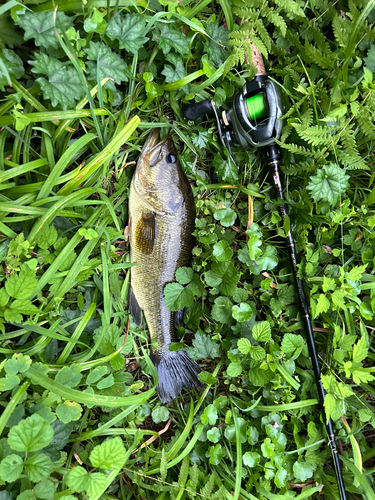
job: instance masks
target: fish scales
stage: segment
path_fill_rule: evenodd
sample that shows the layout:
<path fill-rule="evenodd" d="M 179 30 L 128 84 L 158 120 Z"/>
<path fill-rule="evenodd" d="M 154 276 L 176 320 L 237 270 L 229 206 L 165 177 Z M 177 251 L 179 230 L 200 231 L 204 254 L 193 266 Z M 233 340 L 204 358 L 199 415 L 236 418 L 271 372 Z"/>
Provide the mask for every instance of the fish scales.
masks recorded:
<path fill-rule="evenodd" d="M 170 137 L 158 142 L 159 131 L 155 130 L 149 136 L 142 150 L 131 185 L 129 203 L 129 232 L 131 248 L 131 261 L 137 263 L 131 270 L 131 289 L 129 299 L 129 307 L 136 323 L 140 323 L 142 310 L 147 323 L 151 340 L 151 357 L 159 373 L 158 396 L 164 402 L 169 401 L 177 396 L 183 388 L 191 388 L 201 385 L 197 377 L 200 370 L 199 365 L 191 360 L 184 350 L 169 351 L 170 344 L 176 341 L 175 333 L 176 323 L 182 316 L 181 312 L 171 312 L 166 306 L 164 298 L 164 288 L 166 284 L 175 281 L 175 272 L 179 267 L 189 265 L 194 241 L 192 234 L 195 220 L 195 205 L 190 185 L 177 158 L 173 143 Z"/>

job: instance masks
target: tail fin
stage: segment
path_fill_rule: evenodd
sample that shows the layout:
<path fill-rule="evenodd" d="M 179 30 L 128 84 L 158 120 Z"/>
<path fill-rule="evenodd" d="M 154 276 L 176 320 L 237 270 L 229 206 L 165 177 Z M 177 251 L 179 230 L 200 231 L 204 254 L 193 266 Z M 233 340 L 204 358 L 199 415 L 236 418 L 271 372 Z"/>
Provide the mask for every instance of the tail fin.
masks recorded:
<path fill-rule="evenodd" d="M 180 394 L 183 388 L 191 389 L 203 384 L 197 379 L 201 369 L 197 363 L 191 360 L 190 356 L 182 349 L 175 351 L 170 351 L 163 354 L 160 358 L 155 356 L 153 360 L 157 370 L 159 378 L 159 382 L 156 388 L 157 393 L 162 403 L 170 402 Z"/>

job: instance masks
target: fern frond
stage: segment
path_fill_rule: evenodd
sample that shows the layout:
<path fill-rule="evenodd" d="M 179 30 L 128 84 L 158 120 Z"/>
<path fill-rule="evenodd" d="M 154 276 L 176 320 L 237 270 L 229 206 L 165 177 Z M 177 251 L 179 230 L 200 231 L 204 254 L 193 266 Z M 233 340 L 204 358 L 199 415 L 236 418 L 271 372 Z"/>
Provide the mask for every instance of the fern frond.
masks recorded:
<path fill-rule="evenodd" d="M 313 112 L 312 108 L 307 108 L 307 110 L 302 114 L 301 119 L 301 125 L 306 128 L 311 126 L 313 121 Z"/>
<path fill-rule="evenodd" d="M 216 473 L 215 472 L 211 474 L 210 475 L 208 479 L 203 488 L 201 488 L 200 493 L 203 497 L 204 498 L 211 498 L 212 493 L 215 485 L 215 482 L 216 478 L 215 477 Z"/>
<path fill-rule="evenodd" d="M 184 488 L 188 477 L 189 469 L 189 455 L 187 455 L 183 460 L 181 466 L 178 479 L 178 485 L 182 488 Z"/>
<path fill-rule="evenodd" d="M 259 17 L 259 10 L 257 9 L 251 8 L 247 6 L 242 2 L 237 7 L 233 7 L 232 12 L 236 15 L 241 19 L 243 19 L 249 21 L 249 22 L 257 20 Z M 241 25 L 241 29 L 242 27 L 244 25 Z"/>
<path fill-rule="evenodd" d="M 360 125 L 362 133 L 369 139 L 371 140 L 375 140 L 375 126 L 371 117 L 367 109 L 363 108 L 358 112 L 357 119 L 359 125 Z"/>
<path fill-rule="evenodd" d="M 332 23 L 333 31 L 335 38 L 339 46 L 343 47 L 347 46 L 349 34 L 348 33 L 348 27 L 349 23 L 348 19 L 344 18 L 340 16 L 335 16 L 333 19 Z"/>
<path fill-rule="evenodd" d="M 192 500 L 196 497 L 195 492 L 196 494 L 198 484 L 199 482 L 199 469 L 196 463 L 193 466 L 189 468 L 189 480 L 187 484 L 187 490 L 189 498 Z"/>
<path fill-rule="evenodd" d="M 313 160 L 312 162 L 301 162 L 294 164 L 290 164 L 283 169 L 288 176 L 301 176 L 307 174 L 314 173 L 317 167 L 316 164 Z"/>
<path fill-rule="evenodd" d="M 271 50 L 271 39 L 263 23 L 263 22 L 259 19 L 254 23 L 253 28 L 255 30 L 259 37 L 262 41 L 268 52 Z"/>
<path fill-rule="evenodd" d="M 306 40 L 305 43 L 305 50 L 306 54 L 310 60 L 312 62 L 316 64 L 320 67 L 324 69 L 331 69 L 335 65 L 335 61 L 337 58 L 337 56 L 331 52 L 327 55 Z"/>
<path fill-rule="evenodd" d="M 306 17 L 304 12 L 298 3 L 293 0 L 275 0 L 275 2 L 281 10 L 282 10 L 286 13 L 289 18 L 293 19 L 296 17 L 301 17 L 305 18 Z"/>
<path fill-rule="evenodd" d="M 292 128 L 288 125 L 287 125 L 283 127 L 282 133 L 280 139 L 281 142 L 285 142 L 285 141 L 289 136 L 292 130 Z"/>
<path fill-rule="evenodd" d="M 325 126 L 316 125 L 316 126 L 305 127 L 302 125 L 296 124 L 292 124 L 299 136 L 305 141 L 313 146 L 328 146 L 333 142 L 331 141 L 337 142 L 337 138 L 332 136 L 329 129 Z"/>
<path fill-rule="evenodd" d="M 290 153 L 317 159 L 323 159 L 329 155 L 328 151 L 323 153 L 323 152 L 319 150 L 315 150 L 307 149 L 306 147 L 293 144 L 284 143 L 280 141 L 276 140 L 277 144 L 278 144 L 283 148 L 289 151 Z"/>
<path fill-rule="evenodd" d="M 282 16 L 281 16 L 275 11 L 271 8 L 272 9 L 267 9 L 266 17 L 280 32 L 282 36 L 285 36 L 287 32 L 287 26 L 285 21 Z"/>
<path fill-rule="evenodd" d="M 221 500 L 225 498 L 228 498 L 228 496 L 232 496 L 230 494 L 223 485 L 213 494 L 212 499 L 213 500 Z"/>

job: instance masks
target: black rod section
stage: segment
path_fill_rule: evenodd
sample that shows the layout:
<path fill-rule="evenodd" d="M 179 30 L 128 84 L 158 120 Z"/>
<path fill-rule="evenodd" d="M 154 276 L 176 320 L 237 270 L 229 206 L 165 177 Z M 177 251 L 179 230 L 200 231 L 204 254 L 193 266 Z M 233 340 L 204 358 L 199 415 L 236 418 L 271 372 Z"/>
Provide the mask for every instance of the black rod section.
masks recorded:
<path fill-rule="evenodd" d="M 325 422 L 328 439 L 328 446 L 331 451 L 337 480 L 338 488 L 341 500 L 346 500 L 346 494 L 334 432 L 332 420 L 326 418 L 324 407 L 325 392 L 321 380 L 321 372 L 309 311 L 306 297 L 301 279 L 297 277 L 298 267 L 297 255 L 293 236 L 290 229 L 287 238 L 288 252 L 292 266 L 292 270 L 298 293 L 298 299 L 304 328 L 318 393 L 319 401 Z M 284 201 L 284 194 L 280 178 L 279 165 L 281 154 L 279 146 L 274 143 L 263 148 L 266 161 L 273 179 L 274 188 L 278 197 Z M 280 212 L 284 221 L 287 214 L 287 209 L 284 202 L 280 207 Z"/>

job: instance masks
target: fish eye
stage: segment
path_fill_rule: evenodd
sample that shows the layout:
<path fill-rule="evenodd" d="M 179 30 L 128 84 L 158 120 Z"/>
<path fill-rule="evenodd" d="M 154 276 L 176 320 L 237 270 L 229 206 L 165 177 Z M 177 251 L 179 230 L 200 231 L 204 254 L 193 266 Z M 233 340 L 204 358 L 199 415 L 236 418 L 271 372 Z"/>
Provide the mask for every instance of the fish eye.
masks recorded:
<path fill-rule="evenodd" d="M 169 153 L 167 156 L 167 162 L 170 163 L 176 163 L 176 158 L 173 154 Z"/>

